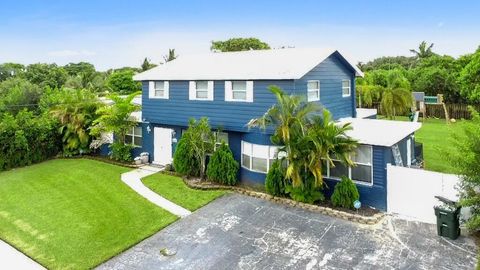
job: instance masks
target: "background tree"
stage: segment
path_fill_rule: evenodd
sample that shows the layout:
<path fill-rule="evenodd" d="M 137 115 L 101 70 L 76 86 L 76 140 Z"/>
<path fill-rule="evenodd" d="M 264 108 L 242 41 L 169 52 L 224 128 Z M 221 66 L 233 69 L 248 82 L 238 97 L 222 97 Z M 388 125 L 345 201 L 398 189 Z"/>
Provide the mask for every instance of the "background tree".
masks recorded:
<path fill-rule="evenodd" d="M 36 64 L 32 64 L 27 66 L 23 76 L 32 83 L 40 86 L 41 87 L 48 87 L 60 89 L 65 83 L 67 79 L 68 75 L 66 71 L 62 67 L 58 67 L 56 64 L 43 64 L 40 63 Z"/>
<path fill-rule="evenodd" d="M 480 102 L 480 50 L 477 50 L 477 52 L 470 56 L 468 62 L 460 72 L 458 80 L 460 84 L 460 94 L 464 97 L 471 102 Z"/>
<path fill-rule="evenodd" d="M 262 41 L 257 38 L 233 38 L 223 41 L 211 41 L 211 51 L 218 51 L 223 52 L 238 51 L 257 50 L 270 49 L 270 46 L 266 43 Z"/>
<path fill-rule="evenodd" d="M 145 57 L 143 62 L 141 66 L 142 71 L 146 71 L 157 66 L 158 65 L 156 65 L 152 63 L 151 62 L 147 57 Z"/>
<path fill-rule="evenodd" d="M 166 63 L 170 61 L 174 60 L 179 56 L 175 54 L 175 49 L 169 49 L 168 54 L 163 57 L 165 62 Z"/>
<path fill-rule="evenodd" d="M 420 59 L 429 57 L 435 54 L 433 53 L 432 49 L 434 45 L 433 43 L 432 43 L 428 45 L 426 41 L 422 41 L 419 46 L 418 49 L 419 50 L 414 49 L 410 49 L 410 52 L 414 54 L 415 54 L 416 57 Z"/>
<path fill-rule="evenodd" d="M 0 64 L 0 82 L 12 77 L 21 76 L 25 69 L 25 66 L 21 64 L 15 63 L 2 63 L 4 64 Z"/>
<path fill-rule="evenodd" d="M 86 62 L 81 62 L 77 63 L 70 63 L 66 65 L 63 67 L 69 76 L 76 76 L 82 74 L 95 73 L 96 71 L 94 65 L 90 63 Z"/>
<path fill-rule="evenodd" d="M 89 152 L 89 146 L 91 141 L 91 137 L 89 133 L 94 120 L 97 118 L 97 111 L 101 106 L 96 95 L 87 90 L 81 89 L 63 89 L 58 91 L 60 97 L 58 100 L 59 103 L 50 109 L 50 114 L 60 123 L 59 132 L 62 137 L 64 155 L 70 156 Z"/>
<path fill-rule="evenodd" d="M 106 85 L 112 92 L 117 93 L 122 95 L 129 94 L 136 92 L 141 90 L 141 83 L 133 80 L 134 72 L 131 70 L 123 70 L 119 71 L 115 71 L 107 78 Z"/>
<path fill-rule="evenodd" d="M 38 111 L 37 105 L 44 91 L 38 86 L 24 79 L 17 77 L 12 77 L 0 83 L 0 114 L 2 113 L 9 112 L 15 115 L 20 111 L 24 109 L 34 111 Z"/>

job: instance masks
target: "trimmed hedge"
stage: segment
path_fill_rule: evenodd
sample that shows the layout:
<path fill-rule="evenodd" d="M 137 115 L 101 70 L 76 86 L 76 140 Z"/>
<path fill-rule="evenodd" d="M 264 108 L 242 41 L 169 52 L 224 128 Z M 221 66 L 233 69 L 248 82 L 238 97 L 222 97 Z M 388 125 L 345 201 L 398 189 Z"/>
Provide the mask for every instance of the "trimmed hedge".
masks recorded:
<path fill-rule="evenodd" d="M 37 116 L 30 112 L 25 110 L 20 112 L 15 116 L 7 113 L 0 117 L 0 170 L 6 170 L 17 167 L 26 166 L 35 163 L 40 162 L 55 156 L 59 153 L 62 144 L 60 136 L 58 132 L 58 126 L 57 122 L 53 120 L 46 115 Z"/>
<path fill-rule="evenodd" d="M 175 171 L 183 175 L 196 176 L 200 175 L 200 163 L 198 159 L 194 155 L 192 150 L 191 144 L 186 137 L 182 136 L 177 145 L 175 150 L 173 164 Z"/>
<path fill-rule="evenodd" d="M 270 168 L 266 177 L 265 184 L 265 189 L 268 194 L 275 196 L 281 196 L 285 195 L 285 177 L 282 170 L 281 166 L 281 162 L 277 159 L 278 160 L 275 160 Z"/>

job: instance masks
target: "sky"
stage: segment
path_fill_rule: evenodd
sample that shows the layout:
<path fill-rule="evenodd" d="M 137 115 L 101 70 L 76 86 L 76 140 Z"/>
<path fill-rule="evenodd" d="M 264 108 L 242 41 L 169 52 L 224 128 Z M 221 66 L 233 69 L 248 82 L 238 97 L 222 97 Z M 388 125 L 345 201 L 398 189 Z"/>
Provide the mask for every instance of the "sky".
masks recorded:
<path fill-rule="evenodd" d="M 337 49 L 355 61 L 366 62 L 380 56 L 410 55 L 409 49 L 416 48 L 422 40 L 434 43 L 434 52 L 456 56 L 473 52 L 480 44 L 480 19 L 478 15 L 480 1 L 416 0 L 384 0 L 286 1 L 282 0 L 208 1 L 171 1 L 77 0 L 15 0 L 0 3 L 0 62 L 16 62 L 26 64 L 44 62 L 62 65 L 72 62 L 87 61 L 92 63 L 100 70 L 129 66 L 139 66 L 146 56 L 157 64 L 170 48 L 174 48 L 179 56 L 184 55 L 208 52 L 212 40 L 222 40 L 234 37 L 258 37 L 275 48 L 283 46 L 330 48 Z"/>

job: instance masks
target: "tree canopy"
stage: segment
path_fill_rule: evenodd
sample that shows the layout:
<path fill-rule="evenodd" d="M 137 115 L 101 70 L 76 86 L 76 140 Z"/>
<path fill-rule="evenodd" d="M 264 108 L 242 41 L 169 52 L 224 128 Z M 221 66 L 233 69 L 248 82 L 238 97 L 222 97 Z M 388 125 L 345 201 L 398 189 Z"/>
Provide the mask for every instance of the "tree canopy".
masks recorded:
<path fill-rule="evenodd" d="M 214 51 L 227 52 L 235 51 L 239 51 L 256 50 L 270 49 L 269 44 L 260 40 L 261 39 L 250 37 L 252 38 L 233 38 L 223 41 L 212 41 L 210 50 Z"/>

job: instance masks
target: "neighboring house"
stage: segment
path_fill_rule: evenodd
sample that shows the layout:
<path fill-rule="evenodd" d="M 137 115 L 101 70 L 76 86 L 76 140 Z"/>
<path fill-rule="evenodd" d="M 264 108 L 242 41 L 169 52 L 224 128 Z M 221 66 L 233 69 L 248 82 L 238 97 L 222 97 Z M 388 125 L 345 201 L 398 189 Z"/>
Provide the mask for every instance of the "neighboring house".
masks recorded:
<path fill-rule="evenodd" d="M 163 165 L 171 163 L 176 145 L 191 118 L 207 117 L 212 127 L 221 131 L 218 141 L 225 141 L 231 149 L 235 158 L 241 165 L 238 177 L 243 184 L 256 185 L 264 185 L 266 173 L 275 157 L 277 148 L 270 141 L 271 130 L 248 129 L 246 125 L 250 119 L 262 116 L 276 101 L 275 97 L 267 88 L 271 85 L 277 85 L 287 93 L 305 96 L 309 101 L 318 102 L 331 112 L 335 120 L 352 123 L 354 130 L 349 134 L 362 144 L 359 148 L 355 159 L 357 166 L 350 169 L 339 164 L 334 168 L 326 168 L 327 183 L 332 187 L 340 175 L 348 175 L 357 183 L 363 203 L 384 210 L 386 209 L 386 163 L 401 163 L 406 166 L 413 162 L 413 133 L 421 126 L 416 123 L 403 123 L 357 118 L 355 95 L 355 77 L 364 75 L 357 67 L 336 50 L 304 49 L 278 49 L 273 50 L 215 53 L 193 56 L 185 55 L 173 61 L 136 75 L 134 79 L 142 82 L 142 150 L 150 153 L 151 162 Z M 370 113 L 362 112 L 370 117 L 375 117 Z"/>

